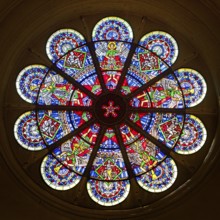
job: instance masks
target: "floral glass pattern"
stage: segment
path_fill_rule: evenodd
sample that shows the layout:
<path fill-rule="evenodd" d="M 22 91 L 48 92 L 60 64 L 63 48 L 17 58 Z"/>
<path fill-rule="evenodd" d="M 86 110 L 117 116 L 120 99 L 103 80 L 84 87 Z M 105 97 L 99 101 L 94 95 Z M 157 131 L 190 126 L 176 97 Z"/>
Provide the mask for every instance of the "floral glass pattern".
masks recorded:
<path fill-rule="evenodd" d="M 176 40 L 169 34 L 162 31 L 153 31 L 143 36 L 136 45 L 133 41 L 133 32 L 131 26 L 123 19 L 116 17 L 107 17 L 99 21 L 95 26 L 92 33 L 92 42 L 88 42 L 79 32 L 71 29 L 61 29 L 52 34 L 46 43 L 46 53 L 52 64 L 51 68 L 36 64 L 25 67 L 18 75 L 16 82 L 16 88 L 18 93 L 23 100 L 35 106 L 35 110 L 26 112 L 17 119 L 14 126 L 14 135 L 19 144 L 28 151 L 39 151 L 48 148 L 48 155 L 42 159 L 40 170 L 43 179 L 47 185 L 55 190 L 68 190 L 80 183 L 82 177 L 87 177 L 87 193 L 93 201 L 102 206 L 114 206 L 124 201 L 128 197 L 132 185 L 130 179 L 134 176 L 138 186 L 151 193 L 160 193 L 172 187 L 178 175 L 178 167 L 169 151 L 185 155 L 193 154 L 200 150 L 205 143 L 207 134 L 204 124 L 197 116 L 186 113 L 186 109 L 198 105 L 205 97 L 207 90 L 206 83 L 202 75 L 195 70 L 187 68 L 182 68 L 174 71 L 170 68 L 176 60 L 179 52 Z"/>

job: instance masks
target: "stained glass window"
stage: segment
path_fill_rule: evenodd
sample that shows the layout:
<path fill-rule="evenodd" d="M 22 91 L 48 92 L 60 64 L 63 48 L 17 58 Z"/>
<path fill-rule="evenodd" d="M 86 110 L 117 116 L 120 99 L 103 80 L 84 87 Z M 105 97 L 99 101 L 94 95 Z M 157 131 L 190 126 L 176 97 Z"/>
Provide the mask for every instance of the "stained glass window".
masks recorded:
<path fill-rule="evenodd" d="M 154 31 L 143 36 L 138 43 L 133 43 L 133 32 L 129 23 L 119 17 L 107 17 L 99 21 L 95 26 L 92 32 L 92 42 L 88 42 L 78 31 L 70 29 L 62 29 L 57 31 L 49 37 L 46 46 L 46 52 L 52 64 L 51 68 L 36 64 L 28 66 L 19 73 L 16 82 L 16 89 L 21 98 L 32 105 L 34 110 L 23 113 L 16 121 L 14 127 L 14 134 L 17 141 L 25 150 L 34 151 L 48 150 L 48 154 L 42 158 L 40 173 L 45 183 L 54 190 L 69 190 L 81 183 L 82 178 L 86 179 L 87 192 L 92 201 L 102 206 L 114 206 L 126 201 L 134 183 L 146 193 L 159 193 L 175 187 L 175 182 L 178 177 L 179 171 L 175 155 L 188 155 L 198 152 L 206 142 L 207 132 L 204 124 L 198 116 L 186 111 L 200 104 L 205 97 L 207 90 L 205 79 L 198 71 L 187 68 L 181 68 L 173 71 L 171 67 L 177 59 L 179 51 L 176 40 L 169 34 L 162 31 Z"/>

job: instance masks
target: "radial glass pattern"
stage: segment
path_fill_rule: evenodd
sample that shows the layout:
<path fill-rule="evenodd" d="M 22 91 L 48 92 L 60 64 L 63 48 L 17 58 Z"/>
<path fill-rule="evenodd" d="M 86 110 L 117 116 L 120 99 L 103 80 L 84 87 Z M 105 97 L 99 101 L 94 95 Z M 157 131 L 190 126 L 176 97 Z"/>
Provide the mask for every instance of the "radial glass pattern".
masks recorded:
<path fill-rule="evenodd" d="M 133 34 L 131 26 L 121 18 L 115 17 L 108 17 L 99 21 L 95 26 L 92 33 L 92 42 L 87 43 L 85 38 L 77 31 L 70 29 L 57 30 L 48 40 L 46 46 L 46 52 L 52 64 L 51 68 L 41 65 L 32 65 L 25 68 L 19 73 L 16 82 L 17 91 L 21 98 L 35 106 L 35 110 L 24 113 L 16 121 L 14 127 L 15 138 L 23 148 L 32 151 L 48 150 L 48 154 L 42 160 L 40 170 L 43 179 L 48 186 L 56 190 L 69 190 L 79 184 L 83 176 L 87 181 L 87 190 L 92 202 L 105 206 L 114 206 L 126 200 L 132 187 L 131 178 L 135 179 L 136 185 L 151 193 L 159 193 L 171 188 L 178 177 L 178 167 L 171 153 L 188 155 L 199 151 L 206 141 L 207 133 L 205 127 L 200 119 L 194 115 L 186 113 L 186 109 L 198 105 L 205 97 L 207 89 L 206 83 L 202 75 L 196 71 L 188 68 L 182 68 L 174 71 L 170 68 L 176 60 L 179 52 L 176 40 L 170 34 L 160 31 L 154 31 L 143 36 L 137 44 L 133 42 Z"/>

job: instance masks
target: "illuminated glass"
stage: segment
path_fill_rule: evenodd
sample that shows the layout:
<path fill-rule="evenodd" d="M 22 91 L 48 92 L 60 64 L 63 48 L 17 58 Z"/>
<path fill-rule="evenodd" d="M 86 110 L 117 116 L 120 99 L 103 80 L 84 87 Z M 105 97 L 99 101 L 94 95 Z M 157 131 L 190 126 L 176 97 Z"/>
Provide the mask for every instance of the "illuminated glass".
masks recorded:
<path fill-rule="evenodd" d="M 171 188 L 176 189 L 175 181 L 177 177 L 178 162 L 172 155 L 192 154 L 197 152 L 205 145 L 207 134 L 205 126 L 197 116 L 186 113 L 186 109 L 198 105 L 205 97 L 207 90 L 206 82 L 201 74 L 194 70 L 187 68 L 182 68 L 173 72 L 171 66 L 176 61 L 178 54 L 178 47 L 176 41 L 170 34 L 160 31 L 152 32 L 143 36 L 137 45 L 133 43 L 133 33 L 130 25 L 122 19 L 117 17 L 107 17 L 98 22 L 95 26 L 92 33 L 92 42 L 87 43 L 83 36 L 75 30 L 69 29 L 62 29 L 57 31 L 48 39 L 46 47 L 47 54 L 52 63 L 51 68 L 37 64 L 26 67 L 19 73 L 16 82 L 16 88 L 20 97 L 28 103 L 34 104 L 32 110 L 22 114 L 14 124 L 14 134 L 17 141 L 25 150 L 35 151 L 48 148 L 48 155 L 42 159 L 41 170 L 42 178 L 49 187 L 58 190 L 68 190 L 79 184 L 82 177 L 87 180 L 87 191 L 91 201 L 103 206 L 113 206 L 126 201 L 133 183 L 130 179 L 136 180 L 139 186 L 150 193 L 159 193 Z"/>
<path fill-rule="evenodd" d="M 207 90 L 207 86 L 205 81 L 201 74 L 196 71 L 192 69 L 186 68 L 182 68 L 175 71 L 175 75 L 176 75 L 179 81 L 181 87 L 184 94 L 185 101 L 186 105 L 186 107 L 193 107 L 199 104 L 204 98 L 206 94 Z"/>
<path fill-rule="evenodd" d="M 53 62 L 57 61 L 59 59 L 68 52 L 86 43 L 84 37 L 78 32 L 74 30 L 70 29 L 62 29 L 57 31 L 51 35 L 47 42 L 46 49 L 47 54 L 50 60 Z"/>
<path fill-rule="evenodd" d="M 169 34 L 165 32 L 159 31 L 155 31 L 147 34 L 142 37 L 139 43 L 142 46 L 151 51 L 161 58 L 163 60 L 170 66 L 176 61 L 178 54 L 178 47 L 176 42 L 174 38 Z"/>
<path fill-rule="evenodd" d="M 162 192 L 166 190 L 171 187 L 174 183 L 177 177 L 177 168 L 175 162 L 171 158 L 167 158 L 166 160 L 156 167 L 145 174 L 142 175 L 138 177 L 136 177 L 138 184 L 147 191 L 157 193 Z"/>

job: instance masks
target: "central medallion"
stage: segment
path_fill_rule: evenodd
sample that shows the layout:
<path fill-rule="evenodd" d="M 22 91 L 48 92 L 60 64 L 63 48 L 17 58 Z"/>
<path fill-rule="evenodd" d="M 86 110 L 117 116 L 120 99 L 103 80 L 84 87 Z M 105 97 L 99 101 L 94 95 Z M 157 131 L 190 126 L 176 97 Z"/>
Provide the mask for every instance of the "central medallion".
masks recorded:
<path fill-rule="evenodd" d="M 119 123 L 120 122 L 121 122 L 125 115 L 126 111 L 126 103 L 123 97 L 117 94 L 111 93 L 107 93 L 109 94 L 105 94 L 99 97 L 95 105 L 95 114 L 100 123 L 103 123 L 107 125 L 114 125 Z"/>
<path fill-rule="evenodd" d="M 109 116 L 116 117 L 119 115 L 116 113 L 116 110 L 120 110 L 120 107 L 118 106 L 114 106 L 114 101 L 109 101 L 108 104 L 108 106 L 104 105 L 103 104 L 102 109 L 105 109 L 106 111 L 107 112 L 103 115 L 106 117 L 111 117 Z"/>

